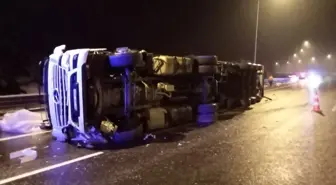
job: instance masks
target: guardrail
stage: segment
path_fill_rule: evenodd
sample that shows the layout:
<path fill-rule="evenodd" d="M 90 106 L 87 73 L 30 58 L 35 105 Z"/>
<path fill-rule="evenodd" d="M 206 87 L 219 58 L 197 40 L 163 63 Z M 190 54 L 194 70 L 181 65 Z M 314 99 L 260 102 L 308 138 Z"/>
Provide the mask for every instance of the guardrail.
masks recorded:
<path fill-rule="evenodd" d="M 16 108 L 18 107 L 22 108 L 26 108 L 26 109 L 34 107 L 41 106 L 41 103 L 43 103 L 43 94 L 21 94 L 17 95 L 10 95 L 0 96 L 0 110 Z"/>
<path fill-rule="evenodd" d="M 44 99 L 43 101 L 44 94 L 40 94 L 36 93 L 34 94 L 28 94 L 10 95 L 0 96 L 0 113 L 1 115 L 1 111 L 5 111 L 12 110 L 19 108 L 23 108 L 28 109 L 35 108 L 43 106 L 44 107 L 42 104 L 44 104 Z M 265 86 L 265 90 L 272 89 L 275 87 L 279 87 L 277 85 L 277 83 L 285 84 L 288 84 L 288 79 L 274 79 L 274 87 L 269 87 Z M 268 84 L 267 82 L 264 84 Z"/>
<path fill-rule="evenodd" d="M 270 87 L 267 79 L 264 80 L 264 84 L 265 84 L 264 86 L 265 90 L 277 88 L 277 87 L 290 84 L 290 78 L 274 78 L 273 81 L 273 85 L 274 86 Z"/>

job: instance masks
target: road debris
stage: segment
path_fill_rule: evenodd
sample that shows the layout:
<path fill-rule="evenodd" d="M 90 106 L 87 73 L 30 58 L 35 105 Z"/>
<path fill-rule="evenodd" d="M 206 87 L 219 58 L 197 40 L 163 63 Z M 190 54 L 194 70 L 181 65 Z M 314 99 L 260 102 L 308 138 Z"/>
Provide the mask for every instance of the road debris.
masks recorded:
<path fill-rule="evenodd" d="M 10 160 L 19 158 L 21 164 L 22 163 L 23 163 L 31 161 L 36 159 L 37 157 L 37 151 L 32 149 L 34 149 L 37 147 L 31 147 L 21 150 L 10 153 Z"/>
<path fill-rule="evenodd" d="M 146 134 L 144 138 L 143 139 L 144 141 L 150 139 L 156 139 L 156 136 L 152 134 Z"/>

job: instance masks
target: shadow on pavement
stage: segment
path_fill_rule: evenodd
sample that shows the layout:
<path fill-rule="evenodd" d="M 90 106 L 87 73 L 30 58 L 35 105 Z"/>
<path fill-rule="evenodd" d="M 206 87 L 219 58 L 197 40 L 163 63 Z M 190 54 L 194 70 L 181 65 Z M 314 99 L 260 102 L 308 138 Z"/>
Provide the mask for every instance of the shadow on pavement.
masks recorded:
<path fill-rule="evenodd" d="M 259 113 L 268 113 L 280 111 L 289 109 L 302 108 L 307 106 L 310 104 L 307 102 L 305 103 L 292 106 L 281 107 L 267 110 L 266 111 L 262 111 Z"/>
<path fill-rule="evenodd" d="M 325 116 L 325 114 L 321 111 L 311 111 L 314 112 L 317 114 L 322 115 L 320 116 Z"/>

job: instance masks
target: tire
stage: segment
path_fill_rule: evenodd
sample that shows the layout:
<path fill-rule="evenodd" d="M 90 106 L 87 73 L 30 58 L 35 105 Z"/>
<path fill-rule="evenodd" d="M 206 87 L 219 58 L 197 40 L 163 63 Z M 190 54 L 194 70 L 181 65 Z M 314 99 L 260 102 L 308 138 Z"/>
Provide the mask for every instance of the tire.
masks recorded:
<path fill-rule="evenodd" d="M 216 113 L 210 113 L 206 114 L 199 114 L 197 117 L 197 124 L 200 126 L 205 126 L 216 122 L 218 117 L 218 114 Z"/>
<path fill-rule="evenodd" d="M 218 73 L 218 68 L 217 66 L 209 65 L 201 65 L 199 66 L 198 67 L 198 72 L 201 74 L 213 74 Z"/>
<path fill-rule="evenodd" d="M 198 107 L 197 113 L 198 112 L 200 114 L 216 113 L 217 112 L 217 108 L 218 108 L 217 104 L 213 103 L 214 104 L 200 104 Z"/>
<path fill-rule="evenodd" d="M 256 97 L 252 97 L 251 100 L 251 104 L 256 104 L 257 102 L 257 98 Z"/>
<path fill-rule="evenodd" d="M 127 53 L 117 53 L 113 55 L 109 56 L 109 62 L 111 67 L 124 67 L 133 66 L 137 63 L 141 62 L 142 58 L 142 54 L 136 51 L 130 51 Z"/>
<path fill-rule="evenodd" d="M 208 56 L 206 55 L 204 56 L 195 56 L 194 59 L 196 59 L 199 65 L 217 65 L 218 60 L 217 57 L 218 56 L 212 55 L 214 56 L 210 55 Z"/>
<path fill-rule="evenodd" d="M 228 98 L 227 101 L 227 109 L 232 109 L 236 108 L 236 104 L 237 100 L 232 98 Z"/>
<path fill-rule="evenodd" d="M 89 85 L 90 86 L 87 97 L 88 97 L 88 105 L 87 110 L 88 108 L 89 113 L 100 118 L 104 112 L 105 108 L 110 107 L 111 105 L 115 106 L 119 105 L 118 104 L 121 100 L 119 94 L 122 91 L 117 88 L 113 89 L 109 89 L 106 85 L 102 84 L 102 79 L 98 78 L 93 78 Z"/>
<path fill-rule="evenodd" d="M 240 63 L 238 64 L 240 68 L 240 69 L 244 69 L 245 70 L 249 68 L 249 64 L 245 63 Z"/>
<path fill-rule="evenodd" d="M 244 99 L 242 100 L 241 101 L 242 107 L 245 108 L 249 108 L 251 105 L 251 99 Z"/>

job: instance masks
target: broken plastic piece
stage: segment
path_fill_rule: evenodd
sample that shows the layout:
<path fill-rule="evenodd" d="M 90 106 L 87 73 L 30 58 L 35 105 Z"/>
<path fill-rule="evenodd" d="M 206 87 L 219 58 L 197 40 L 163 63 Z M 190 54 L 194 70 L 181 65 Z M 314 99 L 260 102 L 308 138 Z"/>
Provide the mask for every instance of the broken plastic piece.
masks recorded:
<path fill-rule="evenodd" d="M 21 134 L 30 133 L 38 131 L 41 131 L 40 126 L 42 122 L 43 122 L 39 113 L 35 113 L 24 109 L 22 109 L 12 113 L 7 113 L 5 114 L 3 119 L 0 123 L 0 130 L 10 133 L 16 133 Z"/>
<path fill-rule="evenodd" d="M 145 140 L 152 138 L 150 139 L 156 139 L 156 136 L 152 134 L 146 134 L 144 138 L 142 139 Z"/>
<path fill-rule="evenodd" d="M 111 133 L 115 133 L 116 132 L 118 127 L 112 122 L 108 120 L 105 120 L 101 122 L 100 130 L 104 133 L 107 134 Z"/>
<path fill-rule="evenodd" d="M 34 147 L 30 147 L 32 148 L 28 148 L 14 152 L 10 153 L 10 159 L 14 159 L 18 158 L 20 159 L 20 163 L 23 163 L 31 161 L 36 159 L 37 157 L 37 151 L 33 150 Z"/>

